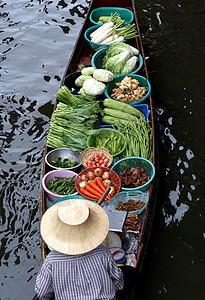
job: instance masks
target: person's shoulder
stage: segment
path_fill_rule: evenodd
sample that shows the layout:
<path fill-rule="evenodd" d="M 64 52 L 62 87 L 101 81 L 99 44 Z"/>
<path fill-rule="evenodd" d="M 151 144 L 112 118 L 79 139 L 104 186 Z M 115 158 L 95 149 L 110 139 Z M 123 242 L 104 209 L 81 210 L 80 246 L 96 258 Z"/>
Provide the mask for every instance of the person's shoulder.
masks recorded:
<path fill-rule="evenodd" d="M 96 253 L 97 254 L 101 254 L 99 253 L 104 254 L 108 254 L 108 256 L 110 252 L 109 249 L 108 249 L 102 244 L 101 243 L 98 247 L 91 251 L 94 253 L 92 254 Z"/>
<path fill-rule="evenodd" d="M 50 263 L 58 261 L 63 261 L 67 259 L 69 257 L 65 254 L 63 254 L 58 252 L 54 250 L 53 250 L 47 255 L 46 260 Z"/>

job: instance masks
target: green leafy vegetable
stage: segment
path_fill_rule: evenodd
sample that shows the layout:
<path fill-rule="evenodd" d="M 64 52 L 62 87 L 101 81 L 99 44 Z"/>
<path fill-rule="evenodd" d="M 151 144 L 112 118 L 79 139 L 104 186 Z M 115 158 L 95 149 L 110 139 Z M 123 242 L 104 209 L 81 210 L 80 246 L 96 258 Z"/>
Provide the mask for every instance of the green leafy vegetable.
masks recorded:
<path fill-rule="evenodd" d="M 86 148 L 86 144 L 88 136 L 96 126 L 98 119 L 98 114 L 103 115 L 103 111 L 98 100 L 93 102 L 89 102 L 75 107 L 72 107 L 63 103 L 59 102 L 56 107 L 55 111 L 53 113 L 51 118 L 49 131 L 47 137 L 47 146 L 51 148 L 57 148 L 66 147 L 70 148 L 75 151 L 82 151 Z"/>
<path fill-rule="evenodd" d="M 86 94 L 92 96 L 96 96 L 102 94 L 105 90 L 106 86 L 103 82 L 99 82 L 99 81 L 93 78 L 89 79 L 87 79 L 83 84 L 83 88 Z"/>
<path fill-rule="evenodd" d="M 109 82 L 113 80 L 114 78 L 114 74 L 108 70 L 102 69 L 96 69 L 93 73 L 93 78 L 99 81 L 104 82 Z"/>
<path fill-rule="evenodd" d="M 81 74 L 87 76 L 91 76 L 93 73 L 95 69 L 94 67 L 85 67 L 81 70 Z"/>
<path fill-rule="evenodd" d="M 76 78 L 75 83 L 76 86 L 78 87 L 82 87 L 84 82 L 86 82 L 84 81 L 90 78 L 92 78 L 92 76 L 84 75 L 80 75 L 80 76 Z"/>
<path fill-rule="evenodd" d="M 74 106 L 74 107 L 84 103 L 87 103 L 88 101 L 92 101 L 96 100 L 96 98 L 92 96 L 87 95 L 73 95 L 70 91 L 66 86 L 62 86 L 57 92 L 55 96 L 57 100 L 64 103 L 69 105 Z"/>

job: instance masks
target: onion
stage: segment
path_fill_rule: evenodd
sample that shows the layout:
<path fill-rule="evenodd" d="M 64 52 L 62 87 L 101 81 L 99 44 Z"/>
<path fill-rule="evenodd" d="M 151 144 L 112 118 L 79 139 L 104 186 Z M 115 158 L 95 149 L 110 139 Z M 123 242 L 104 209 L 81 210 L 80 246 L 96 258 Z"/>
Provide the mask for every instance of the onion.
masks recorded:
<path fill-rule="evenodd" d="M 110 178 L 110 173 L 107 171 L 105 171 L 102 175 L 102 179 L 105 180 Z"/>
<path fill-rule="evenodd" d="M 85 174 L 84 173 L 81 177 L 81 181 L 87 181 L 88 180 L 88 176 Z"/>
<path fill-rule="evenodd" d="M 94 180 L 95 176 L 94 172 L 90 171 L 88 171 L 87 174 L 86 174 L 89 180 Z"/>
<path fill-rule="evenodd" d="M 84 188 L 87 183 L 88 185 L 88 181 L 81 181 L 79 184 L 80 188 Z"/>
<path fill-rule="evenodd" d="M 96 168 L 94 171 L 95 176 L 100 177 L 101 177 L 103 173 L 103 169 L 101 168 Z"/>
<path fill-rule="evenodd" d="M 110 191 L 109 192 L 110 196 L 115 196 L 113 195 L 117 192 L 116 191 L 114 186 L 110 186 Z"/>
<path fill-rule="evenodd" d="M 111 180 L 107 179 L 105 180 L 102 181 L 102 182 L 105 187 L 111 186 Z"/>

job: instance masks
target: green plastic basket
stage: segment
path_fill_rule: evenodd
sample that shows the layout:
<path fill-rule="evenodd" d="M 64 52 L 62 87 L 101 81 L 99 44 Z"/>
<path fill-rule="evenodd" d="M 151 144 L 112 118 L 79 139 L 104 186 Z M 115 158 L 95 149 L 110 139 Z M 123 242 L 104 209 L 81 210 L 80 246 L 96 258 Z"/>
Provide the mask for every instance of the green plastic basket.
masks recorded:
<path fill-rule="evenodd" d="M 56 204 L 65 200 L 72 199 L 79 199 L 88 200 L 92 202 L 95 202 L 96 204 L 96 201 L 88 199 L 78 194 L 79 195 L 74 195 L 61 197 L 53 202 L 51 203 L 49 207 L 50 207 Z"/>
<path fill-rule="evenodd" d="M 121 186 L 121 190 L 124 191 L 138 191 L 136 190 L 144 191 L 148 189 L 155 175 L 155 168 L 152 162 L 144 158 L 140 157 L 127 157 L 116 162 L 111 168 L 114 171 L 118 174 L 118 177 L 125 169 L 129 169 L 133 167 L 139 167 L 143 168 L 150 177 L 150 180 L 145 184 L 141 186 L 134 188 L 126 188 Z"/>
<path fill-rule="evenodd" d="M 124 151 L 127 144 L 127 141 L 125 137 L 122 133 L 117 130 L 110 128 L 100 128 L 102 129 L 97 129 L 94 134 L 88 136 L 87 142 L 87 146 L 90 147 L 96 147 L 96 137 L 99 136 L 103 137 L 104 136 L 108 136 L 112 133 L 113 133 L 118 136 L 122 136 L 124 140 L 124 144 L 120 151 L 114 154 L 112 154 L 113 157 L 117 156 Z"/>
<path fill-rule="evenodd" d="M 98 24 L 99 17 L 104 16 L 111 16 L 111 12 L 113 15 L 115 12 L 119 14 L 122 20 L 123 19 L 125 23 L 125 25 L 126 25 L 133 22 L 134 18 L 134 16 L 131 10 L 125 8 L 115 7 L 104 7 L 100 8 L 97 8 L 92 11 L 89 18 L 90 18 L 90 21 L 94 24 Z"/>
<path fill-rule="evenodd" d="M 113 80 L 108 83 L 104 92 L 106 98 L 112 98 L 111 96 L 113 89 L 117 88 L 116 87 L 115 83 L 121 82 L 124 78 L 126 76 L 130 77 L 133 79 L 134 79 L 138 80 L 141 87 L 145 87 L 148 89 L 147 92 L 144 97 L 139 100 L 138 101 L 129 103 L 129 104 L 136 105 L 134 104 L 139 104 L 146 100 L 149 96 L 151 92 L 151 85 L 149 81 L 144 77 L 140 75 L 131 73 L 130 74 L 126 74 L 115 76 Z"/>
<path fill-rule="evenodd" d="M 114 197 L 113 197 L 109 203 L 109 205 L 110 209 L 115 210 L 118 205 L 119 201 L 121 201 L 124 203 L 128 202 L 128 200 L 132 200 L 144 202 L 145 204 L 141 209 L 129 212 L 129 214 L 136 214 L 138 215 L 142 213 L 145 209 L 147 205 L 149 200 L 149 196 L 148 193 L 143 193 L 143 192 L 138 190 L 138 191 L 121 192 L 119 193 Z"/>
<path fill-rule="evenodd" d="M 109 50 L 106 48 L 105 48 L 98 50 L 92 57 L 91 61 L 91 65 L 96 69 L 102 69 L 102 65 L 103 61 L 102 61 L 106 54 L 106 52 Z M 135 73 L 139 72 L 143 65 L 143 59 L 140 53 L 136 56 L 138 57 L 138 61 L 136 67 L 137 68 L 130 73 L 128 74 L 137 74 Z"/>

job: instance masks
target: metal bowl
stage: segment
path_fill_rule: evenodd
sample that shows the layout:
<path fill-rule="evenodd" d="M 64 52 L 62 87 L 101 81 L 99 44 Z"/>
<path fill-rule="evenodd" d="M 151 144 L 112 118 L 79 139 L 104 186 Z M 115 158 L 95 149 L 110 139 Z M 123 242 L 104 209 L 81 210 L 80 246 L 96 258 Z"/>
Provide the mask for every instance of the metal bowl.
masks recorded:
<path fill-rule="evenodd" d="M 52 169 L 59 170 L 57 169 L 61 169 L 72 170 L 73 172 L 77 172 L 81 171 L 82 164 L 81 164 L 80 160 L 80 156 L 81 152 L 75 151 L 69 148 L 56 148 L 47 153 L 45 160 L 46 164 Z M 75 166 L 70 168 L 60 168 L 56 167 L 51 164 L 52 161 L 58 159 L 56 158 L 61 157 L 62 160 L 66 158 L 68 158 L 72 161 L 71 162 L 77 161 L 78 163 L 79 164 Z"/>

